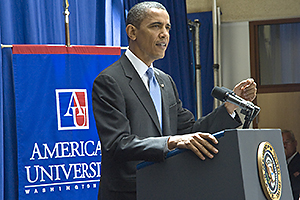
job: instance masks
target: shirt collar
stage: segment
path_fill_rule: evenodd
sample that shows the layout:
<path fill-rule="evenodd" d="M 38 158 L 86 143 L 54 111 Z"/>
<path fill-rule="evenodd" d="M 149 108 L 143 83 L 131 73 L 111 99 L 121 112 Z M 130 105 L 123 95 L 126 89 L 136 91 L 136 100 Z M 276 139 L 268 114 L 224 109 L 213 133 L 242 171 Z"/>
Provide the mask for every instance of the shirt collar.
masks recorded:
<path fill-rule="evenodd" d="M 129 50 L 129 49 L 128 47 L 125 53 L 125 54 L 134 67 L 135 69 L 138 73 L 141 78 L 146 72 L 148 68 L 148 66 L 135 55 Z M 151 63 L 150 67 L 154 68 L 153 67 L 153 64 Z"/>
<path fill-rule="evenodd" d="M 287 160 L 288 165 L 295 156 L 296 156 L 297 152 L 297 150 L 291 157 L 287 159 Z"/>

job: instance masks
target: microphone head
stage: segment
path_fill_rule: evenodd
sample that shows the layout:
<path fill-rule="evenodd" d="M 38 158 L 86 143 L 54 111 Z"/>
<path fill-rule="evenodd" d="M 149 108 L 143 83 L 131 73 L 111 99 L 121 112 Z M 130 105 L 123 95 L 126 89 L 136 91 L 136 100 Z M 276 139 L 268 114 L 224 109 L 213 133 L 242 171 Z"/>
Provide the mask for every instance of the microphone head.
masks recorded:
<path fill-rule="evenodd" d="M 233 93 L 234 92 L 224 87 L 221 87 L 215 86 L 212 91 L 211 94 L 213 97 L 223 102 L 226 101 L 227 97 L 227 96 L 229 93 Z"/>

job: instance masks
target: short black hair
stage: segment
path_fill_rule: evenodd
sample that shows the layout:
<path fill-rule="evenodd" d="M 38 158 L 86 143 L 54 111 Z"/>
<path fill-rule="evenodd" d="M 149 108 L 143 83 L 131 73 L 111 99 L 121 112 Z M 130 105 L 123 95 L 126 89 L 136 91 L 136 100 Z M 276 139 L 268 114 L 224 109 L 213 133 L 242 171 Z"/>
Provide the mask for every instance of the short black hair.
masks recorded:
<path fill-rule="evenodd" d="M 131 24 L 135 26 L 137 28 L 139 28 L 141 23 L 146 17 L 149 9 L 154 8 L 166 10 L 166 8 L 160 3 L 152 1 L 145 1 L 147 2 L 142 2 L 135 5 L 130 9 L 127 15 L 126 23 L 126 27 L 129 24 Z"/>

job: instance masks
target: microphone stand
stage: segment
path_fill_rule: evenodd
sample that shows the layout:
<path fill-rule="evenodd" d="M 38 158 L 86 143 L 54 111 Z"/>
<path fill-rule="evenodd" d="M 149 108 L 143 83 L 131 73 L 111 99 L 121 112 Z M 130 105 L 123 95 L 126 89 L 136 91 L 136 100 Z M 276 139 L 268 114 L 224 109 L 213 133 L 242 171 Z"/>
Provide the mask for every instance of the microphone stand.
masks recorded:
<path fill-rule="evenodd" d="M 193 23 L 191 20 L 188 20 L 188 24 L 193 35 L 194 40 L 193 45 L 195 62 L 196 86 L 196 91 L 197 109 L 197 119 L 199 119 L 202 115 L 202 100 L 201 81 L 201 72 L 200 53 L 200 42 L 199 29 L 201 24 L 198 19 L 195 19 Z"/>
<path fill-rule="evenodd" d="M 243 108 L 241 111 L 241 113 L 245 115 L 245 121 L 243 125 L 243 129 L 248 129 L 250 125 L 250 124 L 258 114 L 260 112 L 260 108 L 256 106 L 254 106 L 250 109 L 251 108 Z"/>

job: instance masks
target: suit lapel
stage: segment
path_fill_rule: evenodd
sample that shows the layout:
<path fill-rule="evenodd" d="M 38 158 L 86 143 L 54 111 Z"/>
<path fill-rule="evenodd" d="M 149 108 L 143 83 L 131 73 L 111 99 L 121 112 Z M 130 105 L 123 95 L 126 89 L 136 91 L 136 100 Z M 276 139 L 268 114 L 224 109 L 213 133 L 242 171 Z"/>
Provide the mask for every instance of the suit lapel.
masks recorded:
<path fill-rule="evenodd" d="M 132 89 L 148 113 L 158 130 L 160 135 L 162 135 L 162 133 L 158 119 L 155 108 L 150 95 L 145 86 L 143 82 L 134 68 L 130 62 L 125 55 L 122 55 L 120 61 L 124 70 L 125 75 L 130 79 L 129 85 Z"/>

